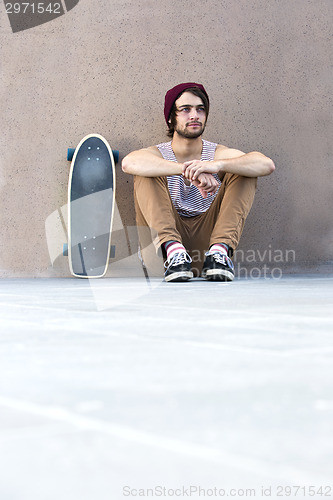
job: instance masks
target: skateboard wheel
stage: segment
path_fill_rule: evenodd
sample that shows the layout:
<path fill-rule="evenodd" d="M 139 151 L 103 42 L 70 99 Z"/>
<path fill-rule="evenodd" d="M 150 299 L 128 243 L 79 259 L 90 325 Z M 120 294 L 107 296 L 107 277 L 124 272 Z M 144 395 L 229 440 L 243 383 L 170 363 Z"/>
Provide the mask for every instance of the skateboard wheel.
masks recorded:
<path fill-rule="evenodd" d="M 63 245 L 63 256 L 68 256 L 68 245 L 69 244 L 65 243 Z"/>
<path fill-rule="evenodd" d="M 115 163 L 118 163 L 119 159 L 119 150 L 112 150 L 113 155 Z"/>
<path fill-rule="evenodd" d="M 75 148 L 68 148 L 67 153 L 67 159 L 68 161 L 72 161 L 75 151 Z"/>

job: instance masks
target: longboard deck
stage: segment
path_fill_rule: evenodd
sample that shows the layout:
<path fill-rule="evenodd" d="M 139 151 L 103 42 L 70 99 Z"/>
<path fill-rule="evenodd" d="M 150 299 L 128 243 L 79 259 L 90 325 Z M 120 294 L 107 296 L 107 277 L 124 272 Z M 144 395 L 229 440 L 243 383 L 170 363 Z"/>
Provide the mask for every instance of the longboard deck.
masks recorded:
<path fill-rule="evenodd" d="M 70 270 L 73 276 L 84 278 L 99 278 L 104 276 L 107 270 L 110 254 L 112 224 L 115 195 L 115 166 L 112 151 L 106 140 L 98 134 L 90 134 L 83 138 L 75 150 L 71 165 L 68 190 L 69 219 L 68 224 L 68 251 Z"/>

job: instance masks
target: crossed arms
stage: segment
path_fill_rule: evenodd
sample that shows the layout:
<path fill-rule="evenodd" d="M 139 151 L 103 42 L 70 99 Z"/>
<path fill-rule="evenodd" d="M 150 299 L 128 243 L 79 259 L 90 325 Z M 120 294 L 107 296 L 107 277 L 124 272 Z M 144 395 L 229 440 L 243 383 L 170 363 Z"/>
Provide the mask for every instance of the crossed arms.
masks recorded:
<path fill-rule="evenodd" d="M 246 154 L 238 150 L 218 145 L 216 151 L 215 157 L 213 161 L 190 160 L 183 163 L 165 160 L 156 146 L 151 147 L 132 152 L 123 159 L 122 166 L 123 171 L 130 174 L 148 177 L 153 177 L 177 175 L 182 175 L 198 188 L 205 199 L 209 194 L 214 194 L 218 188 L 218 183 L 212 174 L 218 174 L 221 179 L 225 173 L 237 174 L 246 177 L 257 177 L 271 174 L 275 170 L 275 166 L 272 160 L 261 153 L 257 152 L 251 152 Z"/>

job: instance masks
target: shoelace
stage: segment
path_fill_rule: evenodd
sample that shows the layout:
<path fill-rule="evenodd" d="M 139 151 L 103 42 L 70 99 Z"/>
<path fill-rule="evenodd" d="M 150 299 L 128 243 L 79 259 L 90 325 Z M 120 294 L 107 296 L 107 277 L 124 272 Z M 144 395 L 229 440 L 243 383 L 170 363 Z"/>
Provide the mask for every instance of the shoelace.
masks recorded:
<path fill-rule="evenodd" d="M 229 257 L 224 254 L 225 253 L 220 252 L 210 253 L 208 252 L 204 255 L 212 255 L 216 263 L 228 266 L 232 269 L 234 268 L 234 267 L 233 263 Z"/>
<path fill-rule="evenodd" d="M 180 252 L 182 253 L 178 253 L 173 256 L 170 262 L 170 264 L 167 260 L 164 265 L 165 268 L 168 268 L 172 266 L 176 266 L 186 263 L 184 262 L 190 263 L 193 261 L 192 260 L 190 256 L 187 252 Z"/>

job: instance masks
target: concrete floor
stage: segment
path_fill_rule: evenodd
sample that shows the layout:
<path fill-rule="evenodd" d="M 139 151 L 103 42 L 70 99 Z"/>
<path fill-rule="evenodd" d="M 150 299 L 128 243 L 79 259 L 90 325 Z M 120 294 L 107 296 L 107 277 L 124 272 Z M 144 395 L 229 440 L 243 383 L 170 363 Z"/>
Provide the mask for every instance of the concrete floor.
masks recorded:
<path fill-rule="evenodd" d="M 224 496 L 284 498 L 288 496 L 306 498 L 333 497 L 333 275 L 300 275 L 271 279 L 236 280 L 232 283 L 210 283 L 199 279 L 183 284 L 167 284 L 158 279 L 151 280 L 122 278 L 95 280 L 59 279 L 0 281 L 1 346 L 0 353 L 0 500 L 120 500 L 124 498 L 220 498 Z"/>

